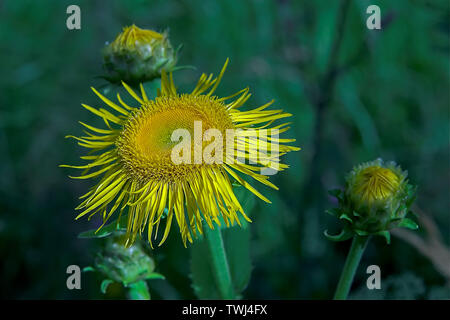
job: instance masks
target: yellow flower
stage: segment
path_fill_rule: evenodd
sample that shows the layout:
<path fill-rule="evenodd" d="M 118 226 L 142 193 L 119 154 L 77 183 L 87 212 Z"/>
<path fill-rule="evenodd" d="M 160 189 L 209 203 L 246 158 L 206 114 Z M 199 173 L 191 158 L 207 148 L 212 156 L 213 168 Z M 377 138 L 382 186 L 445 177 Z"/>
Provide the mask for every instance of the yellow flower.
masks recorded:
<path fill-rule="evenodd" d="M 271 202 L 240 175 L 248 176 L 265 185 L 277 189 L 262 172 L 269 169 L 283 170 L 289 166 L 279 162 L 278 156 L 300 148 L 286 145 L 296 139 L 280 139 L 277 134 L 289 130 L 286 123 L 268 129 L 274 121 L 292 116 L 280 110 L 267 110 L 273 101 L 255 109 L 247 111 L 239 110 L 250 96 L 248 88 L 227 97 L 218 97 L 213 95 L 226 68 L 228 59 L 219 76 L 202 74 L 194 90 L 187 94 L 178 94 L 171 74 L 162 73 L 161 89 L 155 99 L 150 100 L 140 84 L 140 96 L 123 82 L 124 87 L 137 102 L 138 106 L 128 106 L 117 93 L 118 103 L 111 101 L 92 88 L 95 93 L 111 110 L 83 105 L 88 110 L 103 119 L 107 128 L 98 128 L 82 123 L 89 131 L 82 137 L 71 137 L 78 140 L 78 144 L 91 150 L 89 154 L 80 158 L 91 162 L 86 165 L 68 167 L 85 170 L 82 176 L 73 178 L 82 179 L 101 177 L 100 181 L 83 197 L 84 201 L 76 208 L 83 211 L 76 218 L 102 213 L 103 226 L 117 210 L 121 216 L 124 210 L 128 211 L 127 245 L 131 245 L 146 227 L 150 244 L 153 232 L 156 239 L 158 227 L 162 220 L 166 220 L 164 234 L 159 244 L 165 242 L 174 217 L 178 225 L 184 245 L 203 232 L 203 223 L 213 229 L 213 221 L 220 225 L 221 219 L 228 226 L 241 223 L 240 217 L 250 221 L 233 192 L 232 183 L 236 181 L 266 202 Z M 178 128 L 193 136 L 207 137 L 208 133 L 215 132 L 216 148 L 209 148 L 208 139 L 194 142 L 182 150 L 184 162 L 175 163 L 173 156 L 179 141 L 172 137 Z M 211 162 L 197 160 L 199 147 L 203 152 L 200 157 L 210 155 L 217 161 Z M 228 134 L 231 130 L 234 135 L 230 141 Z M 233 154 L 225 147 L 232 146 Z M 235 161 L 234 155 L 244 161 Z M 261 145 L 271 152 L 261 150 Z M 200 133 L 197 124 L 201 124 Z"/>
<path fill-rule="evenodd" d="M 161 76 L 160 75 L 163 67 L 166 71 L 172 71 L 177 61 L 177 52 L 172 47 L 168 38 L 167 32 L 159 33 L 152 30 L 141 29 L 134 25 L 124 28 L 122 33 L 119 34 L 114 41 L 106 46 L 103 51 L 104 65 L 107 72 L 105 78 L 111 82 L 118 83 L 123 80 L 129 84 L 137 84 L 141 82 L 150 81 Z"/>

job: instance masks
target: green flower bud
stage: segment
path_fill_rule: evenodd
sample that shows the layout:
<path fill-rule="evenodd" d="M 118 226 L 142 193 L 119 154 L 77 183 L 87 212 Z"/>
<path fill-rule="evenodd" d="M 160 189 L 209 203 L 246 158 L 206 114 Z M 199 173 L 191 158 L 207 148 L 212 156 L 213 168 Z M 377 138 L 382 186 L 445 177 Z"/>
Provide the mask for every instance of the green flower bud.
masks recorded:
<path fill-rule="evenodd" d="M 347 177 L 344 191 L 338 190 L 333 191 L 333 195 L 337 197 L 339 202 L 339 207 L 329 212 L 345 222 L 347 231 L 350 230 L 355 233 L 361 235 L 377 234 L 385 236 L 388 241 L 389 237 L 388 231 L 396 226 L 416 229 L 417 225 L 413 221 L 406 218 L 410 206 L 414 200 L 415 188 L 407 182 L 407 171 L 402 171 L 402 169 L 393 162 L 385 163 L 380 159 L 355 166 Z"/>
<path fill-rule="evenodd" d="M 125 232 L 117 231 L 105 240 L 104 246 L 97 256 L 94 269 L 101 272 L 109 279 L 113 281 L 123 283 L 126 287 L 130 284 L 138 282 L 142 280 L 158 278 L 163 278 L 160 274 L 154 273 L 155 265 L 154 260 L 149 256 L 148 252 L 143 246 L 140 241 L 136 241 L 131 247 L 126 248 L 125 245 L 127 238 Z"/>
<path fill-rule="evenodd" d="M 103 77 L 113 83 L 119 83 L 123 81 L 129 84 L 134 85 L 161 77 L 161 70 L 164 69 L 168 72 L 173 71 L 177 61 L 177 52 L 172 47 L 168 38 L 168 32 L 160 33 L 150 30 L 141 29 L 133 25 L 124 29 L 112 43 L 106 45 L 103 51 L 104 67 L 106 69 L 107 75 Z"/>

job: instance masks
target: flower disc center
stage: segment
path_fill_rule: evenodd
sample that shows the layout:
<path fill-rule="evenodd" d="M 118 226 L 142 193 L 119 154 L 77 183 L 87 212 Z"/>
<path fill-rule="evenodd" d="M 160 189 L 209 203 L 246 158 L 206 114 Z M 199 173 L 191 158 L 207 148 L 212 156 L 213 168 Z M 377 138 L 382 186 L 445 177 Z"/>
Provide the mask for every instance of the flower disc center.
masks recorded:
<path fill-rule="evenodd" d="M 214 98 L 206 96 L 183 95 L 181 96 L 159 97 L 142 106 L 140 110 L 130 118 L 117 142 L 119 153 L 130 174 L 145 182 L 153 178 L 157 179 L 172 180 L 176 178 L 184 177 L 201 164 L 184 164 L 174 164 L 171 158 L 172 150 L 181 140 L 173 136 L 174 132 L 179 129 L 189 133 L 192 150 L 196 142 L 195 137 L 203 137 L 204 132 L 209 129 L 217 129 L 225 136 L 226 129 L 233 128 L 233 124 L 224 104 Z"/>

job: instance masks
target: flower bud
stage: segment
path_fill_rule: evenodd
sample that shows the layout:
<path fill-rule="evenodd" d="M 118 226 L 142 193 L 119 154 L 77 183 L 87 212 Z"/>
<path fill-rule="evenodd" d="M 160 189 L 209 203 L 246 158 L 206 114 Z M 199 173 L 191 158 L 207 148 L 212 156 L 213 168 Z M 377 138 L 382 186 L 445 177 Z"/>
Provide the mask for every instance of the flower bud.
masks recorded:
<path fill-rule="evenodd" d="M 414 200 L 415 189 L 412 185 L 408 184 L 407 173 L 393 162 L 384 163 L 382 159 L 378 159 L 354 167 L 347 177 L 344 191 L 338 190 L 333 191 L 332 194 L 338 198 L 339 203 L 339 207 L 328 212 L 345 221 L 347 229 L 359 235 L 379 234 L 385 236 L 389 242 L 389 230 L 395 227 L 407 227 L 415 230 L 418 226 L 411 220 L 406 218 L 410 206 Z"/>
<path fill-rule="evenodd" d="M 136 241 L 131 247 L 126 248 L 125 243 L 127 239 L 125 232 L 118 231 L 106 239 L 105 243 L 103 248 L 97 256 L 94 269 L 101 272 L 109 279 L 113 281 L 122 283 L 126 286 L 132 283 L 147 279 L 157 278 L 161 278 L 161 275 L 154 273 L 155 265 L 154 261 L 148 254 L 140 241 Z"/>
<path fill-rule="evenodd" d="M 123 30 L 112 43 L 106 45 L 103 51 L 104 67 L 107 73 L 104 77 L 109 81 L 113 83 L 118 83 L 122 81 L 132 85 L 142 82 L 150 81 L 161 76 L 161 69 L 171 72 L 175 66 L 177 61 L 177 52 L 172 47 L 168 38 L 168 32 L 159 33 L 152 30 L 141 29 L 133 25 L 123 29 Z"/>

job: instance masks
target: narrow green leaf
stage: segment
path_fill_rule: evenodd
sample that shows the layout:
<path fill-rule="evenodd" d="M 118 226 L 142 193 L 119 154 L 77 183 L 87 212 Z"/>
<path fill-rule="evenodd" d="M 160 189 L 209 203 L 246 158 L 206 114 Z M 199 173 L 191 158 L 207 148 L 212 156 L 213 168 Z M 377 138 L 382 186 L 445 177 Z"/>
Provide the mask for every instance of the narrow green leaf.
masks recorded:
<path fill-rule="evenodd" d="M 215 284 L 214 276 L 212 272 L 212 267 L 210 263 L 211 258 L 208 250 L 207 245 L 204 239 L 199 239 L 191 246 L 191 273 L 192 287 L 196 295 L 200 299 L 220 299 L 219 293 Z"/>
<path fill-rule="evenodd" d="M 250 252 L 250 231 L 249 224 L 244 221 L 242 227 L 234 227 L 223 230 L 223 237 L 232 279 L 234 288 L 236 293 L 239 294 L 243 292 L 249 283 L 251 275 L 252 267 Z"/>
<path fill-rule="evenodd" d="M 398 227 L 401 227 L 413 230 L 417 230 L 419 227 L 416 222 L 408 218 L 404 218 L 399 224 Z"/>
<path fill-rule="evenodd" d="M 165 278 L 162 274 L 156 273 L 155 272 L 150 274 L 145 278 L 148 280 L 156 279 L 160 279 L 165 280 Z"/>

